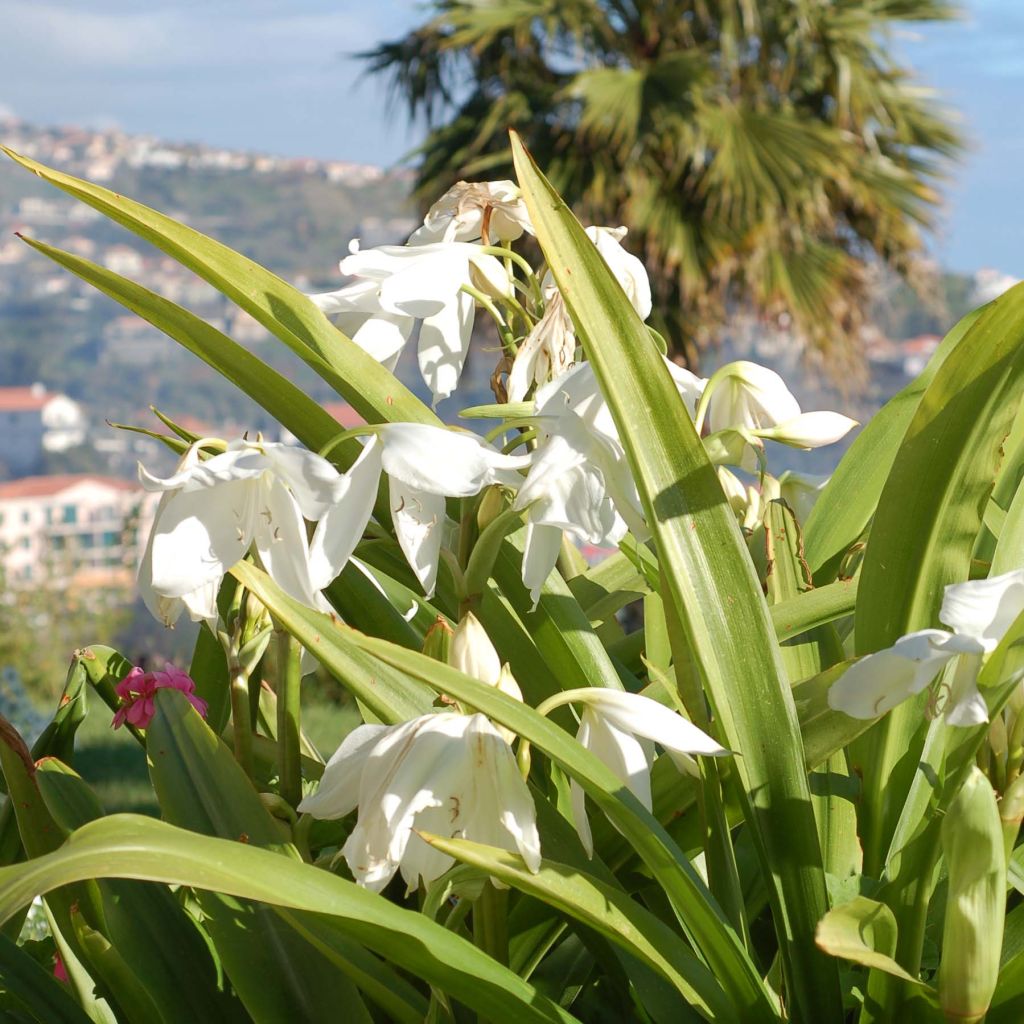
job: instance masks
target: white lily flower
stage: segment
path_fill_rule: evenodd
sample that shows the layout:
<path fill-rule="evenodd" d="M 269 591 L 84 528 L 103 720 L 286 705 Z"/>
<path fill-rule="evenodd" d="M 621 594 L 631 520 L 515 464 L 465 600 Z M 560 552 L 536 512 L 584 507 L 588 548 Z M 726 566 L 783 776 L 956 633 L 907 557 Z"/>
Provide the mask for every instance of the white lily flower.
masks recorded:
<path fill-rule="evenodd" d="M 647 534 L 640 499 L 609 408 L 599 389 L 591 364 L 583 363 L 538 390 L 535 399 L 538 420 L 544 434 L 513 507 L 528 511 L 522 577 L 536 605 L 543 585 L 558 559 L 563 531 L 579 542 L 601 546 L 618 544 L 629 528 L 640 538 Z M 691 412 L 695 408 L 703 382 L 691 373 L 665 360 L 676 386 Z"/>
<path fill-rule="evenodd" d="M 523 702 L 522 692 L 508 665 L 503 665 L 494 646 L 480 622 L 472 612 L 468 612 L 459 622 L 452 634 L 448 659 L 450 666 L 495 688 L 518 701 Z M 496 727 L 510 745 L 515 737 L 515 733 L 497 724 Z"/>
<path fill-rule="evenodd" d="M 459 381 L 472 333 L 476 301 L 462 289 L 469 285 L 496 297 L 508 294 L 511 285 L 503 265 L 493 256 L 483 253 L 479 245 L 463 242 L 442 242 L 408 246 L 387 245 L 354 252 L 340 262 L 341 273 L 359 280 L 335 292 L 310 296 L 325 314 L 338 317 L 340 327 L 373 356 L 393 369 L 401 349 L 419 319 L 418 361 L 421 373 L 434 397 L 434 404 L 451 394 Z"/>
<path fill-rule="evenodd" d="M 265 569 L 288 594 L 316 608 L 327 609 L 320 591 L 340 572 L 363 532 L 377 489 L 361 458 L 344 476 L 319 455 L 286 445 L 263 442 L 235 441 L 222 453 L 200 462 L 197 444 L 189 447 L 171 478 L 152 477 L 140 464 L 139 476 L 144 489 L 163 493 L 139 571 L 139 586 L 148 608 L 168 626 L 186 609 L 194 620 L 217 618 L 216 595 L 224 576 L 254 544 Z M 323 535 L 332 508 L 344 499 L 348 518 L 343 524 L 334 521 L 330 540 Z M 320 522 L 312 540 L 308 543 L 304 518 Z"/>
<path fill-rule="evenodd" d="M 410 423 L 391 423 L 375 428 L 380 443 L 378 460 L 373 464 L 378 478 L 381 470 L 388 474 L 392 518 L 399 544 L 427 596 L 432 595 L 435 585 L 446 518 L 445 497 L 469 497 L 493 483 L 515 489 L 523 481 L 517 470 L 529 466 L 530 456 L 503 455 L 474 434 L 429 425 Z"/>
<path fill-rule="evenodd" d="M 712 432 L 736 428 L 756 432 L 761 436 L 800 448 L 814 448 L 833 443 L 857 425 L 856 421 L 837 413 L 822 411 L 805 414 L 779 374 L 769 368 L 747 361 L 737 361 L 722 368 L 713 376 L 708 401 L 708 422 Z"/>
<path fill-rule="evenodd" d="M 548 271 L 543 282 L 543 290 L 546 304 L 544 314 L 519 347 L 508 378 L 507 390 L 509 402 L 523 400 L 532 384 L 541 385 L 558 378 L 568 370 L 574 360 L 576 345 L 574 325 L 552 275 Z M 623 248 L 620 243 L 627 231 L 626 227 L 612 228 L 591 226 L 585 231 L 613 273 L 641 318 L 646 320 L 651 311 L 651 291 L 648 275 L 641 261 Z"/>
<path fill-rule="evenodd" d="M 437 242 L 463 241 L 468 242 L 483 240 L 485 235 L 488 242 L 508 243 L 517 239 L 525 232 L 534 234 L 525 204 L 517 186 L 509 179 L 489 182 L 458 182 L 431 206 L 424 219 L 423 225 L 410 236 L 407 244 L 415 246 Z"/>
<path fill-rule="evenodd" d="M 929 686 L 945 666 L 950 665 L 951 679 L 937 688 L 930 704 L 930 714 L 942 713 L 950 725 L 971 726 L 988 721 L 987 706 L 977 687 L 977 677 L 986 656 L 991 653 L 1024 608 L 1024 570 L 1016 570 L 993 578 L 946 586 L 939 619 L 954 631 L 927 629 L 903 636 L 891 647 L 865 657 L 849 668 L 829 690 L 829 705 L 855 718 L 875 718 Z"/>
<path fill-rule="evenodd" d="M 584 703 L 576 739 L 597 756 L 627 787 L 648 810 L 652 808 L 650 779 L 655 744 L 660 745 L 681 771 L 697 775 L 698 767 L 692 755 L 723 756 L 732 753 L 677 713 L 654 700 L 638 694 L 598 687 L 571 691 L 573 700 Z M 593 854 L 593 842 L 582 789 L 574 780 L 571 785 L 571 800 L 575 826 L 588 856 Z"/>
<path fill-rule="evenodd" d="M 485 715 L 428 714 L 397 726 L 361 725 L 346 738 L 326 766 L 318 791 L 300 802 L 298 810 L 317 818 L 338 819 L 358 808 L 357 822 L 342 851 L 357 883 L 380 892 L 399 869 L 410 891 L 434 881 L 450 867 L 454 860 L 431 847 L 416 832 L 463 838 L 520 853 L 531 872 L 540 870 L 541 854 L 533 801 L 508 744 Z"/>

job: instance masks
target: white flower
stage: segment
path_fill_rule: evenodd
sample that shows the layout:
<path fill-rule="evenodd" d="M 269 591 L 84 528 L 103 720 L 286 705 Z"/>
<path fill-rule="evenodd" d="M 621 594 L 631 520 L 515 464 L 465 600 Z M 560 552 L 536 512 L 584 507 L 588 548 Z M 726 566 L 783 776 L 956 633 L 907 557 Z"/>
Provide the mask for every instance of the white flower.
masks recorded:
<path fill-rule="evenodd" d="M 520 401 L 524 399 L 531 385 L 541 385 L 564 374 L 572 364 L 575 356 L 576 343 L 574 328 L 561 294 L 556 288 L 547 292 L 548 298 L 544 313 L 518 348 L 507 380 L 507 395 L 510 402 Z"/>
<path fill-rule="evenodd" d="M 472 612 L 467 612 L 457 625 L 452 635 L 448 658 L 449 665 L 521 702 L 523 698 L 521 690 L 508 665 L 503 665 L 494 646 L 480 622 Z M 510 745 L 516 734 L 500 725 L 496 727 Z"/>
<path fill-rule="evenodd" d="M 475 300 L 462 289 L 469 285 L 494 296 L 507 294 L 511 286 L 502 264 L 493 256 L 483 253 L 479 245 L 463 242 L 444 242 L 410 246 L 384 246 L 356 251 L 340 262 L 341 273 L 359 280 L 336 292 L 310 296 L 327 315 L 336 316 L 342 329 L 373 356 L 393 368 L 403 345 L 411 334 L 417 320 L 421 321 L 418 345 L 418 359 L 421 372 L 437 403 L 454 391 L 461 374 L 472 332 L 475 312 Z"/>
<path fill-rule="evenodd" d="M 489 182 L 458 182 L 430 207 L 423 224 L 409 238 L 408 245 L 421 245 L 436 242 L 464 241 L 469 242 L 485 239 L 489 242 L 507 243 L 517 239 L 525 232 L 534 234 L 528 213 L 517 186 L 509 179 Z"/>
<path fill-rule="evenodd" d="M 382 470 L 388 474 L 391 512 L 398 542 L 427 596 L 434 591 L 446 519 L 446 497 L 469 497 L 494 483 L 514 489 L 523 481 L 517 470 L 530 464 L 530 456 L 503 455 L 474 434 L 429 425 L 410 423 L 393 423 L 375 427 L 379 445 L 372 440 L 368 445 L 377 454 L 369 456 L 368 476 L 375 472 L 374 483 Z"/>
<path fill-rule="evenodd" d="M 931 705 L 932 713 L 943 713 L 948 724 L 962 726 L 976 725 L 988 721 L 987 706 L 977 687 L 977 677 L 986 656 L 991 653 L 1024 608 L 1024 570 L 1017 570 L 990 579 L 947 585 L 939 618 L 954 631 L 926 629 L 902 637 L 891 647 L 863 658 L 845 672 L 828 692 L 829 705 L 855 718 L 875 718 L 928 686 L 950 662 L 951 681 L 936 688 Z"/>
<path fill-rule="evenodd" d="M 171 625 L 186 607 L 193 619 L 217 619 L 216 596 L 223 577 L 254 544 L 264 568 L 288 594 L 315 607 L 327 607 L 319 591 L 330 583 L 348 560 L 369 518 L 376 491 L 376 479 L 363 457 L 343 476 L 326 459 L 302 449 L 265 442 L 235 441 L 222 453 L 200 462 L 198 442 L 186 451 L 174 475 L 161 480 L 139 467 L 140 480 L 146 490 L 163 492 L 139 571 L 139 588 L 148 607 L 165 625 Z M 303 517 L 320 523 L 309 543 Z M 331 512 L 342 501 L 346 510 L 344 521 Z"/>
<path fill-rule="evenodd" d="M 654 745 L 659 744 L 682 771 L 697 775 L 697 765 L 691 755 L 722 756 L 731 753 L 713 739 L 681 716 L 654 700 L 641 695 L 599 687 L 571 691 L 572 700 L 585 703 L 576 739 L 600 759 L 627 787 L 649 811 L 651 807 L 650 771 L 654 760 Z M 588 855 L 593 854 L 593 842 L 582 789 L 574 780 L 571 785 L 571 799 L 576 830 Z"/>
<path fill-rule="evenodd" d="M 342 851 L 357 883 L 379 892 L 400 868 L 409 890 L 416 890 L 421 880 L 428 885 L 452 866 L 452 859 L 429 846 L 415 831 L 465 839 L 519 852 L 531 871 L 539 871 L 541 856 L 533 800 L 519 772 L 511 748 L 484 715 L 429 714 L 397 726 L 362 725 L 349 734 L 327 764 L 318 791 L 300 802 L 298 810 L 318 818 L 341 818 L 358 807 L 357 822 Z"/>
<path fill-rule="evenodd" d="M 536 605 L 543 584 L 558 559 L 563 531 L 578 542 L 599 545 L 617 545 L 629 528 L 640 538 L 647 534 L 638 493 L 610 411 L 600 391 L 591 364 L 583 363 L 538 390 L 535 398 L 537 417 L 543 434 L 527 476 L 516 497 L 513 507 L 528 511 L 522 577 Z M 665 360 L 678 390 L 691 413 L 699 398 L 703 380 Z"/>
<path fill-rule="evenodd" d="M 547 381 L 557 379 L 568 370 L 574 359 L 576 342 L 574 326 L 552 276 L 550 272 L 544 277 L 543 288 L 546 304 L 544 314 L 519 347 L 508 380 L 507 389 L 509 402 L 523 400 L 532 384 L 542 385 Z M 651 293 L 648 275 L 641 261 L 623 248 L 620 243 L 627 231 L 626 227 L 612 228 L 591 226 L 585 231 L 613 273 L 641 318 L 646 320 L 651 311 Z"/>
<path fill-rule="evenodd" d="M 732 428 L 744 429 L 786 444 L 801 448 L 814 448 L 833 443 L 858 424 L 854 420 L 833 412 L 802 413 L 799 404 L 782 379 L 775 371 L 748 361 L 738 361 L 721 368 L 712 378 L 708 399 L 708 418 L 711 431 L 716 432 Z"/>

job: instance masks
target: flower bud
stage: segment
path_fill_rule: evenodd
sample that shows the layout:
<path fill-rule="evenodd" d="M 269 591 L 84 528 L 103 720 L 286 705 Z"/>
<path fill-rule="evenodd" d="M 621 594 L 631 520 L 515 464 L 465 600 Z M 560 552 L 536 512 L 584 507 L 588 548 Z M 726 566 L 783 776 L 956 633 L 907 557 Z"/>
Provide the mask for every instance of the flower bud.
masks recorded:
<path fill-rule="evenodd" d="M 477 527 L 482 531 L 490 525 L 505 508 L 505 499 L 500 486 L 492 485 L 485 490 L 477 508 Z"/>
<path fill-rule="evenodd" d="M 834 443 L 842 438 L 854 427 L 858 425 L 856 421 L 839 413 L 827 411 L 816 411 L 798 415 L 771 428 L 759 431 L 760 436 L 771 439 L 790 446 L 803 449 L 813 449 Z"/>
<path fill-rule="evenodd" d="M 948 893 L 943 934 L 943 954 L 938 973 L 939 1002 L 948 1020 L 977 1023 L 987 1013 L 997 981 L 1004 928 L 1007 870 L 1001 821 L 993 788 L 982 772 L 973 768 L 970 776 L 950 804 L 941 827 L 942 844 L 948 873 Z"/>
<path fill-rule="evenodd" d="M 448 664 L 453 633 L 452 628 L 444 617 L 439 615 L 427 630 L 424 639 L 422 653 L 433 659 Z"/>
<path fill-rule="evenodd" d="M 500 659 L 485 630 L 473 614 L 469 612 L 461 619 L 452 636 L 448 659 L 448 664 L 460 671 L 490 685 L 499 685 L 502 668 Z"/>
<path fill-rule="evenodd" d="M 519 702 L 523 702 L 522 692 L 510 669 L 509 665 L 506 663 L 502 665 L 496 688 Z M 511 745 L 516 736 L 514 732 L 494 722 L 496 728 L 510 745 Z"/>

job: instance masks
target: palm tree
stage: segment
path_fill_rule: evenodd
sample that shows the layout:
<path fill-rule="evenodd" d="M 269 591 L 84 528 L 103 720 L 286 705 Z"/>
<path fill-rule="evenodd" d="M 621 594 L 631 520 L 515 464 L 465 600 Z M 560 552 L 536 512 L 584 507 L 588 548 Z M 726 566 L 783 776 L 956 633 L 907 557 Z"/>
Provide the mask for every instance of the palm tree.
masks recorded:
<path fill-rule="evenodd" d="M 692 363 L 700 349 L 718 337 L 726 317 L 744 309 L 786 325 L 838 368 L 857 364 L 857 338 L 872 267 L 885 266 L 914 282 L 922 266 L 922 234 L 931 226 L 939 199 L 935 187 L 962 144 L 948 117 L 893 55 L 892 31 L 900 22 L 948 19 L 956 14 L 948 0 L 433 0 L 430 20 L 407 35 L 363 55 L 372 71 L 384 74 L 412 118 L 425 117 L 431 130 L 419 153 L 417 197 L 427 204 L 458 179 L 511 177 L 506 129 L 516 128 L 576 212 L 596 223 L 630 225 L 632 247 L 644 256 L 656 285 L 662 330 Z"/>

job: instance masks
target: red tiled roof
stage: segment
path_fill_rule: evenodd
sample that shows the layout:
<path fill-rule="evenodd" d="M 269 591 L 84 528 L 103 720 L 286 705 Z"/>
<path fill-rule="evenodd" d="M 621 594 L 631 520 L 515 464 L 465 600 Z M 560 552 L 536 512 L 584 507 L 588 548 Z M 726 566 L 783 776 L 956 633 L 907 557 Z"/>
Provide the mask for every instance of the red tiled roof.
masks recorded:
<path fill-rule="evenodd" d="M 54 396 L 39 388 L 27 387 L 0 387 L 0 411 L 12 412 L 42 410 Z"/>
<path fill-rule="evenodd" d="M 345 428 L 350 429 L 357 426 L 363 425 L 365 421 L 352 406 L 345 402 L 332 402 L 324 404 L 323 408 Z"/>
<path fill-rule="evenodd" d="M 60 474 L 56 475 L 26 477 L 0 483 L 0 500 L 6 500 L 48 496 L 57 494 L 81 483 L 90 482 L 118 490 L 127 491 L 135 491 L 141 489 L 135 482 L 119 478 L 89 474 Z"/>

